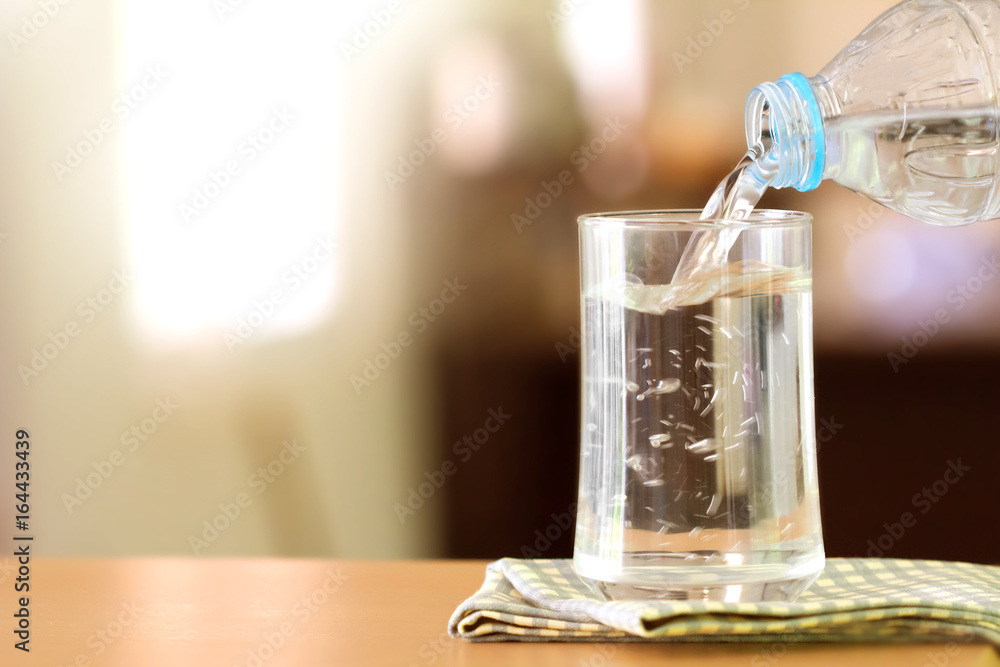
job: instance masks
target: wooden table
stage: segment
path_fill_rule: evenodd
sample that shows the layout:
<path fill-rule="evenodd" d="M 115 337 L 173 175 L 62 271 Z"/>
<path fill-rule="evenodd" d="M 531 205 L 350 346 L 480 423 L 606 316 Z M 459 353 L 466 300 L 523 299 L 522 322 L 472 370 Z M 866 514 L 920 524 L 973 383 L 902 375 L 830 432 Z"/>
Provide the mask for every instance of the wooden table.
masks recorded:
<path fill-rule="evenodd" d="M 637 665 L 730 665 L 746 667 L 841 665 L 968 667 L 1000 667 L 1000 660 L 989 646 L 964 644 L 954 656 L 948 656 L 943 645 L 792 647 L 775 646 L 571 644 L 473 644 L 448 638 L 445 626 L 454 608 L 481 585 L 485 562 L 371 562 L 259 560 L 132 560 L 42 560 L 31 563 L 31 653 L 27 655 L 12 648 L 13 576 L 3 581 L 4 646 L 0 650 L 0 665 L 171 667 L 213 666 L 422 667 L 455 665 L 544 667 L 551 665 L 590 667 Z"/>

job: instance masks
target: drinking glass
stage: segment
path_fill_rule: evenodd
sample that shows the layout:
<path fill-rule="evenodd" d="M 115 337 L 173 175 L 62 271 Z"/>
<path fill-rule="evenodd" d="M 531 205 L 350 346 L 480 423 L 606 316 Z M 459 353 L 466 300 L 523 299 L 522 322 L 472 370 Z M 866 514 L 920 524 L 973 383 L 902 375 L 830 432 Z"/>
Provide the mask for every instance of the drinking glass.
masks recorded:
<path fill-rule="evenodd" d="M 811 215 L 797 212 L 758 209 L 745 221 L 701 221 L 697 210 L 584 215 L 580 220 L 582 292 L 582 412 L 580 484 L 574 558 L 576 572 L 609 599 L 655 598 L 736 601 L 793 600 L 817 578 L 824 564 L 816 472 L 811 307 Z M 728 255 L 717 256 L 680 282 L 672 282 L 677 265 L 690 239 L 698 243 L 714 236 L 729 245 Z"/>

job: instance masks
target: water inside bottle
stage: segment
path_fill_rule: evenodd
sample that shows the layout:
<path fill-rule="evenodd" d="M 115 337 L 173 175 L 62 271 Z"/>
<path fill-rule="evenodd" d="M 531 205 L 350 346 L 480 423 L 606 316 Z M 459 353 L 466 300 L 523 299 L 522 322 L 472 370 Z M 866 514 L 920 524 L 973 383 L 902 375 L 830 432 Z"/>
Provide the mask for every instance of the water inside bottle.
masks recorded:
<path fill-rule="evenodd" d="M 845 116 L 828 121 L 826 130 L 831 154 L 827 158 L 839 167 L 830 176 L 840 184 L 915 219 L 937 225 L 959 225 L 997 217 L 998 138 L 1000 131 L 997 108 L 983 107 L 880 111 L 858 116 Z"/>

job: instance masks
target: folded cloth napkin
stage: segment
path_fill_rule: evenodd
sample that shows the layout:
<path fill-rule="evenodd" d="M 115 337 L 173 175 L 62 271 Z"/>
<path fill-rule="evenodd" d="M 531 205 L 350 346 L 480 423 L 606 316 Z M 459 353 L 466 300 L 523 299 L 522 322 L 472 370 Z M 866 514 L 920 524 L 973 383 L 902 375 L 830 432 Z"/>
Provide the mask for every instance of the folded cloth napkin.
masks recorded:
<path fill-rule="evenodd" d="M 1000 567 L 937 561 L 888 559 L 828 559 L 822 576 L 795 602 L 742 603 L 707 601 L 608 601 L 577 577 L 569 560 L 524 560 L 507 558 L 489 564 L 482 588 L 455 611 L 448 626 L 452 636 L 474 641 L 606 641 L 611 640 L 707 642 L 986 641 L 1000 648 Z"/>

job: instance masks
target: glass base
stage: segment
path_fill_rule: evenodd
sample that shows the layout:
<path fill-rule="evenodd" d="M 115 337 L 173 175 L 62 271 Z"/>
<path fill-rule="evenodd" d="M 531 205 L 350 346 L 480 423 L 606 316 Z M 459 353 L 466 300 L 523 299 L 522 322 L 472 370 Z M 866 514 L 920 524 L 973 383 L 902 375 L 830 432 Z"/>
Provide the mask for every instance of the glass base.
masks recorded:
<path fill-rule="evenodd" d="M 691 553 L 653 554 L 630 554 L 631 565 L 623 568 L 608 568 L 606 562 L 579 554 L 574 559 L 574 568 L 579 576 L 598 595 L 608 600 L 698 600 L 728 602 L 792 602 L 821 575 L 825 560 L 821 546 L 811 549 L 757 554 L 757 558 L 747 558 L 738 565 L 714 565 L 717 560 L 733 560 L 734 554 L 724 555 L 718 559 Z M 693 565 L 695 555 L 709 564 Z"/>
<path fill-rule="evenodd" d="M 645 584 L 635 584 L 606 582 L 580 577 L 594 590 L 606 599 L 618 601 L 629 600 L 668 600 L 672 601 L 697 600 L 727 602 L 792 602 L 818 578 L 819 573 L 787 580 L 762 583 L 705 585 L 674 585 L 652 586 Z"/>

